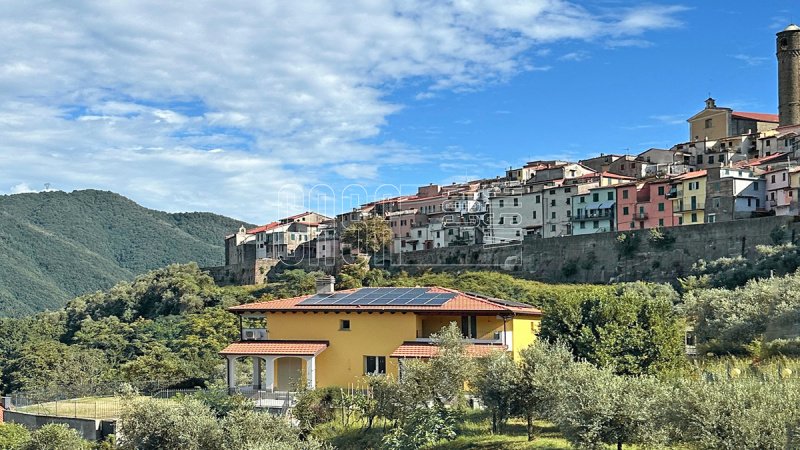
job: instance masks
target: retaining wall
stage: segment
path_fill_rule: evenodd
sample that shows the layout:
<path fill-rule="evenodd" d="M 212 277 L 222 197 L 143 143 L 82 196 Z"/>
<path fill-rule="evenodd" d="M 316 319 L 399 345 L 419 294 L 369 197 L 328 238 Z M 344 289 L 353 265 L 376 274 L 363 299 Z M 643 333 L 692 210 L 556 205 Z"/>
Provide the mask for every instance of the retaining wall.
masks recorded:
<path fill-rule="evenodd" d="M 772 245 L 778 242 L 794 241 L 800 232 L 800 224 L 795 217 L 780 216 L 750 219 L 718 223 L 681 226 L 662 230 L 673 242 L 667 245 L 661 244 L 651 238 L 649 230 L 614 233 L 605 233 L 544 239 L 528 238 L 515 245 L 488 246 L 478 245 L 443 248 L 393 255 L 391 267 L 412 272 L 429 268 L 436 270 L 504 270 L 523 277 L 552 283 L 567 282 L 606 283 L 612 281 L 633 281 L 640 280 L 675 283 L 676 279 L 687 275 L 694 263 L 701 259 L 709 260 L 737 256 L 754 257 L 757 245 Z M 624 234 L 634 242 L 626 246 L 618 241 L 619 234 Z"/>
<path fill-rule="evenodd" d="M 78 431 L 83 438 L 92 441 L 101 441 L 110 434 L 114 433 L 115 425 L 115 421 L 111 420 L 106 420 L 75 418 L 69 418 L 41 415 L 33 414 L 10 410 L 5 410 L 4 417 L 5 422 L 19 424 L 31 430 L 37 429 L 45 425 L 52 424 L 64 424 Z"/>

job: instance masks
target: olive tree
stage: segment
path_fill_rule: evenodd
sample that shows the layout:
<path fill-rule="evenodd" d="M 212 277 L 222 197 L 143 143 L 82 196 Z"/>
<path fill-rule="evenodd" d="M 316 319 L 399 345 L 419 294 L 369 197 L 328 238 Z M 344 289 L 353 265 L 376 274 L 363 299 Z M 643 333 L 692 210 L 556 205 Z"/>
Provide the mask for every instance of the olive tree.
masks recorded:
<path fill-rule="evenodd" d="M 551 415 L 557 405 L 557 396 L 566 373 L 574 365 L 572 353 L 565 345 L 559 343 L 551 344 L 544 342 L 536 342 L 521 351 L 520 355 L 521 359 L 513 385 L 512 411 L 514 415 L 523 417 L 526 421 L 528 439 L 533 440 L 535 436 L 533 424 L 534 419 L 547 417 Z"/>
<path fill-rule="evenodd" d="M 506 423 L 512 412 L 519 376 L 519 368 L 506 352 L 494 352 L 478 361 L 478 369 L 471 381 L 472 390 L 491 413 L 492 419 L 492 432 L 499 432 Z"/>

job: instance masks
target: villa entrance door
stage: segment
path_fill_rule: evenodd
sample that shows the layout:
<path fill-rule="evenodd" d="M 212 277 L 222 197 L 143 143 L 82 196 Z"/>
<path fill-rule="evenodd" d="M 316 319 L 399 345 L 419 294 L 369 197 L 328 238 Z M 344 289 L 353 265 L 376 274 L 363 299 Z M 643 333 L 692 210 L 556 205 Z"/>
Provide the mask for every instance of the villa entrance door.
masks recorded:
<path fill-rule="evenodd" d="M 292 357 L 286 357 L 277 359 L 277 384 L 274 390 L 287 391 L 296 389 L 297 383 L 302 377 L 302 361 L 300 358 Z"/>

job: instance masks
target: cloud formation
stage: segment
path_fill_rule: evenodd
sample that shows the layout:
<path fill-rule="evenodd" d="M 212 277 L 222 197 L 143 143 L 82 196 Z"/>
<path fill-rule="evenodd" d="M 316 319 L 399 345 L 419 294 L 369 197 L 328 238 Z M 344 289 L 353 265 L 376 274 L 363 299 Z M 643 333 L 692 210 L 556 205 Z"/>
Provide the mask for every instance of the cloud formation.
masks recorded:
<path fill-rule="evenodd" d="M 565 0 L 521 0 L 498 2 L 472 0 L 387 2 L 209 2 L 58 2 L 34 4 L 1 0 L 4 44 L 0 46 L 0 192 L 19 192 L 50 183 L 58 189 L 95 188 L 114 190 L 148 206 L 168 210 L 209 210 L 258 222 L 274 218 L 280 190 L 300 190 L 319 181 L 372 180 L 387 166 L 419 164 L 434 157 L 397 142 L 384 142 L 380 135 L 388 117 L 403 107 L 386 99 L 396 87 L 410 83 L 419 87 L 418 98 L 428 98 L 440 90 L 476 90 L 537 68 L 535 50 L 559 40 L 632 39 L 649 30 L 678 26 L 679 6 L 640 6 L 594 12 Z"/>

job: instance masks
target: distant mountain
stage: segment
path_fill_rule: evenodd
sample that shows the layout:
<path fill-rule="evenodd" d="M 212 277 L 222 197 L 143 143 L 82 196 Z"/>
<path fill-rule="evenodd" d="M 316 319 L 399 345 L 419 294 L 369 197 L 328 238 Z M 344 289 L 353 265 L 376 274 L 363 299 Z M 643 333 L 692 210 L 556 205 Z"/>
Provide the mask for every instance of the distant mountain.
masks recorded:
<path fill-rule="evenodd" d="M 101 289 L 105 289 L 122 280 L 131 279 L 136 275 L 174 263 L 197 262 L 200 267 L 224 264 L 223 235 L 233 232 L 241 225 L 253 226 L 233 219 L 210 213 L 166 213 L 145 208 L 122 196 L 111 192 L 92 190 L 82 190 L 69 193 L 58 191 L 0 196 L 0 316 L 20 316 L 47 309 L 56 309 L 75 296 Z"/>

